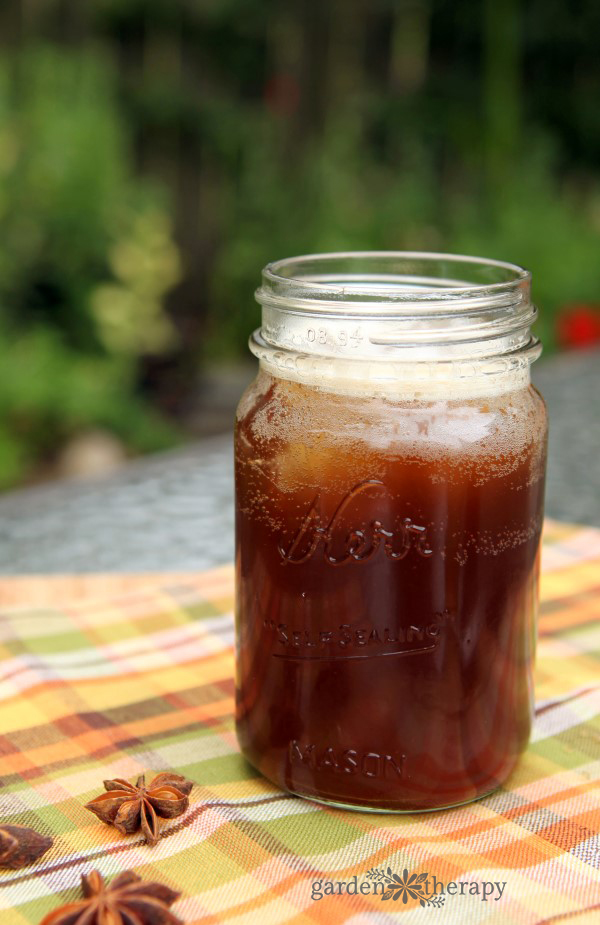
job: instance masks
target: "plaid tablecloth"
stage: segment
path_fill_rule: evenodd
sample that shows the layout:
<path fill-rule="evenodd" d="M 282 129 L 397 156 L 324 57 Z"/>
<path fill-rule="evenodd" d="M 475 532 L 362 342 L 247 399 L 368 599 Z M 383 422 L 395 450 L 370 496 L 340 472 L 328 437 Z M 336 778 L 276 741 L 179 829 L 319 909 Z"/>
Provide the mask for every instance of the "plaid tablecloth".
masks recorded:
<path fill-rule="evenodd" d="M 230 923 L 234 925 L 377 923 L 496 923 L 520 925 L 600 922 L 600 729 L 594 718 L 600 711 L 599 659 L 600 531 L 549 524 L 546 529 L 537 677 L 537 719 L 530 747 L 508 784 L 487 799 L 458 809 L 422 815 L 371 815 L 333 810 L 286 795 L 254 773 L 239 755 L 233 726 L 232 568 L 220 568 L 182 585 L 56 608 L 5 610 L 0 619 L 0 822 L 28 825 L 56 838 L 52 849 L 34 867 L 0 872 L 0 925 L 32 925 L 51 909 L 78 896 L 81 873 L 97 868 L 108 878 L 127 868 L 183 891 L 173 910 L 187 923 Z M 122 837 L 83 808 L 83 804 L 101 791 L 101 780 L 172 768 L 197 782 L 187 814 L 164 824 L 163 837 L 152 849 L 137 835 Z M 406 904 L 359 892 L 363 882 L 371 885 L 389 869 L 403 878 L 405 870 L 459 885 L 439 909 L 409 897 Z M 483 897 L 483 884 L 506 883 L 502 893 Z M 334 882 L 335 895 L 323 894 L 326 881 Z M 357 883 L 356 894 L 335 884 Z M 315 881 L 323 898 L 313 898 Z"/>

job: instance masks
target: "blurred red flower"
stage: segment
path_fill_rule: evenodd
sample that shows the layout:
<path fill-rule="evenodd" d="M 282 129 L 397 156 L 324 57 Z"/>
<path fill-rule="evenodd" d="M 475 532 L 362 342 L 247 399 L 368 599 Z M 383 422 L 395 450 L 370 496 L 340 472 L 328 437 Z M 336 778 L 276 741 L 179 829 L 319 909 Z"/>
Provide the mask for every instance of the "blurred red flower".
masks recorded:
<path fill-rule="evenodd" d="M 567 349 L 583 349 L 600 344 L 600 306 L 584 304 L 573 304 L 564 307 L 557 319 L 557 335 L 560 346 Z"/>

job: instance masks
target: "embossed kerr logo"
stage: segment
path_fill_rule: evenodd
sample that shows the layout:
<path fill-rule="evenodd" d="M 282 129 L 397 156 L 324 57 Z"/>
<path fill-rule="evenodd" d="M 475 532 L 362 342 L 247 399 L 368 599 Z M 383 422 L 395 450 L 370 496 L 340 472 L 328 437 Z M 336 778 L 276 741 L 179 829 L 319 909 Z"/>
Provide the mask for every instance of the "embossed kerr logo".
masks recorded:
<path fill-rule="evenodd" d="M 318 554 L 322 555 L 325 562 L 332 566 L 341 566 L 354 562 L 359 563 L 368 561 L 383 550 L 383 554 L 392 560 L 403 560 L 412 549 L 419 556 L 429 558 L 433 553 L 425 527 L 414 523 L 410 517 L 406 517 L 392 530 L 388 529 L 380 518 L 371 519 L 368 528 L 353 528 L 351 517 L 358 517 L 357 510 L 361 502 L 369 500 L 389 501 L 389 494 L 384 483 L 377 479 L 367 479 L 354 486 L 342 499 L 329 519 L 323 517 L 321 510 L 321 494 L 318 492 L 292 538 L 280 542 L 278 546 L 283 565 L 301 565 Z"/>
<path fill-rule="evenodd" d="M 370 478 L 357 484 L 338 502 L 332 514 L 322 512 L 327 509 L 327 500 L 317 493 L 293 534 L 284 538 L 279 544 L 282 565 L 301 565 L 318 557 L 328 565 L 335 567 L 366 562 L 379 555 L 394 561 L 405 559 L 409 554 L 428 559 L 434 554 L 425 528 L 408 517 L 401 518 L 393 514 L 392 497 L 382 480 Z M 318 625 L 310 618 L 308 626 L 264 618 L 263 627 L 274 658 L 301 660 L 363 659 L 384 656 L 411 656 L 433 652 L 455 619 L 455 614 L 446 607 L 443 611 L 418 614 L 406 613 L 392 625 L 386 624 L 382 618 L 364 622 Z"/>

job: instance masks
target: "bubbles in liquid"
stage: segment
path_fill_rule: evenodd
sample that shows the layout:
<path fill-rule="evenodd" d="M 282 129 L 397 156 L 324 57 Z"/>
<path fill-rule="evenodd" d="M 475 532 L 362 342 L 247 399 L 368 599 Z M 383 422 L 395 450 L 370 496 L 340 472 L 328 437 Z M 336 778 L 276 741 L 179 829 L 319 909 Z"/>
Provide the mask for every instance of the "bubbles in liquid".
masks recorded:
<path fill-rule="evenodd" d="M 381 460 L 403 459 L 427 467 L 432 482 L 459 481 L 468 477 L 472 483 L 480 485 L 491 479 L 504 477 L 528 464 L 528 479 L 536 481 L 543 474 L 545 418 L 542 401 L 532 388 L 481 398 L 420 401 L 405 401 L 378 396 L 340 395 L 286 380 L 278 380 L 272 385 L 270 397 L 247 415 L 246 426 L 256 444 L 267 447 L 269 476 L 281 491 L 295 491 L 318 482 L 322 476 L 332 484 L 343 483 L 369 468 L 373 476 L 383 476 L 385 468 Z M 515 489 L 522 490 L 522 481 Z"/>
<path fill-rule="evenodd" d="M 393 808 L 436 807 L 486 793 L 506 776 L 526 742 L 530 719 L 530 660 L 536 579 L 536 560 L 542 512 L 545 421 L 541 401 L 532 389 L 481 398 L 414 401 L 379 396 L 334 394 L 295 383 L 272 380 L 264 374 L 240 405 L 236 456 L 239 655 L 238 728 L 244 753 L 262 772 L 285 788 L 330 799 Z"/>

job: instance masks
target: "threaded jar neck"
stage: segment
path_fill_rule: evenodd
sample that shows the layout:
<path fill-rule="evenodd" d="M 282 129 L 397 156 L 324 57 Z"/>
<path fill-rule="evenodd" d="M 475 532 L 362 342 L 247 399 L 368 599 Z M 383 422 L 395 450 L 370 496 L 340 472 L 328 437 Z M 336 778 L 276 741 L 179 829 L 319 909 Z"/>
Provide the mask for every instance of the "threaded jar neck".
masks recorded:
<path fill-rule="evenodd" d="M 350 252 L 301 256 L 267 264 L 256 297 L 262 307 L 262 327 L 251 339 L 250 348 L 266 364 L 285 371 L 290 378 L 335 377 L 344 366 L 344 377 L 377 379 L 430 377 L 435 366 L 434 378 L 497 374 L 526 369 L 542 350 L 530 329 L 538 314 L 530 299 L 531 274 L 521 267 L 499 261 L 446 254 L 407 252 Z"/>

